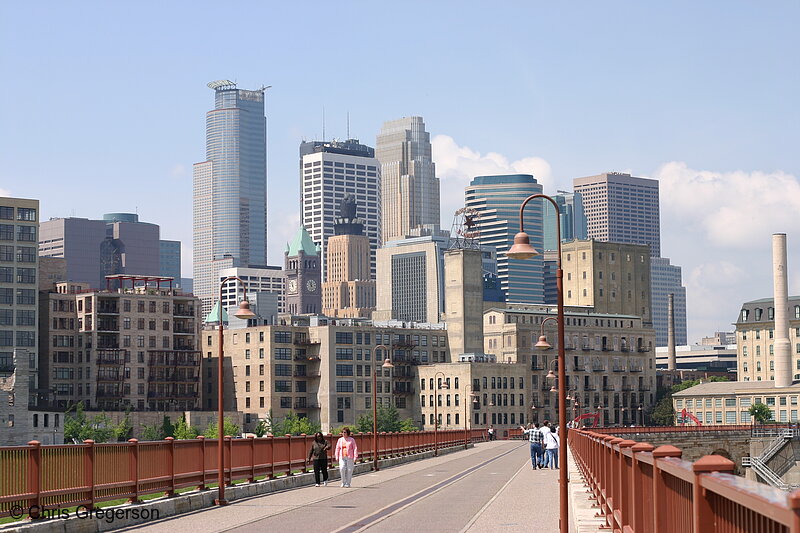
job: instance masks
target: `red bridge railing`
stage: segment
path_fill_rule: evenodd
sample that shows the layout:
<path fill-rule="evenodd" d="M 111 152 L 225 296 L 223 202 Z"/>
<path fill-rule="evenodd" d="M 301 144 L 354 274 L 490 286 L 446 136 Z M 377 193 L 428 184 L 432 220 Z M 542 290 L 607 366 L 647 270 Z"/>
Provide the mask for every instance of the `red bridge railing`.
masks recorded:
<path fill-rule="evenodd" d="M 701 533 L 714 532 L 737 533 L 761 532 L 774 533 L 787 532 L 800 533 L 800 490 L 790 493 L 733 475 L 734 462 L 720 456 L 708 455 L 692 463 L 681 459 L 681 450 L 673 446 L 661 446 L 655 449 L 652 445 L 592 431 L 570 429 L 568 440 L 572 453 L 598 507 L 598 512 L 613 530 L 634 533 L 649 532 Z"/>
<path fill-rule="evenodd" d="M 90 507 L 99 502 L 122 499 L 135 502 L 143 495 L 164 492 L 172 496 L 178 489 L 191 488 L 205 489 L 217 480 L 217 440 L 200 437 L 193 440 L 176 440 L 169 438 L 163 441 L 143 442 L 132 439 L 126 443 L 100 444 L 89 441 L 76 445 L 43 446 L 34 441 L 25 446 L 0 447 L 0 517 L 9 516 L 14 508 L 27 509 L 35 505 L 42 510 L 84 505 Z M 246 438 L 224 438 L 224 464 L 226 486 L 242 479 L 252 483 L 259 477 L 273 478 L 307 471 L 307 459 L 313 436 L 286 436 L 282 437 Z M 379 457 L 383 458 L 423 452 L 434 449 L 434 431 L 379 433 L 378 438 Z M 467 432 L 463 430 L 438 430 L 438 447 L 443 448 L 468 444 L 467 439 L 473 442 L 485 440 L 485 429 L 474 429 Z M 372 433 L 353 434 L 357 442 L 360 462 L 373 461 Z M 331 446 L 329 461 L 332 465 L 336 437 L 328 435 Z"/>

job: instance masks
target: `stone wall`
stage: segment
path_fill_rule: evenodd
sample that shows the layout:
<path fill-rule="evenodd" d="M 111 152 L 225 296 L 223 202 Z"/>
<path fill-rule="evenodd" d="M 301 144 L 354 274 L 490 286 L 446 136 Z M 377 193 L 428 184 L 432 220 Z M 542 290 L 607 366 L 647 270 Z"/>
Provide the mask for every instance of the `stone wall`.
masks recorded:
<path fill-rule="evenodd" d="M 654 432 L 622 433 L 615 436 L 640 442 L 646 442 L 656 447 L 663 445 L 671 445 L 683 450 L 682 459 L 693 462 L 706 455 L 714 454 L 721 455 L 733 461 L 736 466 L 736 473 L 744 476 L 744 470 L 741 466 L 741 458 L 751 454 L 750 445 L 751 438 L 749 430 L 721 430 L 719 431 L 697 431 Z"/>

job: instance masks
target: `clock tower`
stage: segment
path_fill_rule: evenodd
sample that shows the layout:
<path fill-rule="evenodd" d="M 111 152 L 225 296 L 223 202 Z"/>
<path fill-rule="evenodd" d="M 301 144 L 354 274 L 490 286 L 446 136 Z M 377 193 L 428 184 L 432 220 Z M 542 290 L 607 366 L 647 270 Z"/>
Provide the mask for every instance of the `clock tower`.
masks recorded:
<path fill-rule="evenodd" d="M 315 244 L 305 227 L 301 227 L 291 242 L 287 244 L 285 252 L 286 296 L 286 311 L 291 314 L 322 314 L 322 298 L 320 252 L 319 246 Z"/>

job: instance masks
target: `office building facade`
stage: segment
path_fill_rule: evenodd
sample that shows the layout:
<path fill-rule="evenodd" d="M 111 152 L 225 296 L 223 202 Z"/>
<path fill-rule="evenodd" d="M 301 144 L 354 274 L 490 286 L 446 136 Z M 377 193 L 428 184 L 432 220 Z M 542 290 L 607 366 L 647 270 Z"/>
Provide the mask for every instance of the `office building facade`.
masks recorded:
<path fill-rule="evenodd" d="M 395 406 L 402 418 L 413 418 L 417 425 L 421 423 L 416 395 L 417 367 L 434 360 L 450 361 L 446 332 L 442 326 L 422 325 L 412 328 L 393 324 L 351 319 L 328 319 L 324 317 L 291 317 L 287 324 L 246 328 L 224 336 L 224 352 L 232 367 L 233 385 L 224 387 L 225 410 L 244 411 L 244 430 L 252 431 L 259 420 L 270 415 L 277 421 L 292 412 L 321 424 L 323 431 L 356 423 L 359 416 L 371 413 L 373 372 L 377 372 L 377 406 Z M 217 336 L 214 331 L 203 330 L 203 375 L 207 377 L 206 409 L 216 409 Z M 392 359 L 395 368 L 385 369 L 381 367 L 385 358 Z M 380 344 L 389 348 L 376 348 Z"/>
<path fill-rule="evenodd" d="M 551 196 L 558 206 L 561 238 L 562 242 L 566 242 L 577 239 L 582 240 L 587 238 L 587 225 L 581 195 L 577 193 L 571 193 L 559 190 L 556 194 Z M 557 239 L 556 235 L 558 228 L 556 222 L 556 213 L 552 203 L 543 200 L 544 251 L 550 251 L 557 250 Z"/>
<path fill-rule="evenodd" d="M 435 175 L 435 167 L 431 154 L 430 134 L 426 130 L 422 117 L 405 117 L 401 119 L 385 122 L 377 136 L 376 155 L 381 167 L 381 230 L 383 243 L 397 239 L 402 239 L 410 235 L 412 230 L 423 228 L 435 233 L 440 228 L 440 184 Z"/>
<path fill-rule="evenodd" d="M 687 322 L 686 288 L 682 285 L 682 267 L 671 264 L 669 258 L 651 257 L 652 311 L 653 315 L 652 319 L 656 334 L 656 340 L 657 346 L 666 346 L 668 342 L 668 303 L 669 293 L 674 295 L 673 301 L 675 334 L 675 341 L 677 345 L 684 345 L 688 343 Z"/>
<path fill-rule="evenodd" d="M 89 284 L 90 288 L 105 289 L 107 275 L 127 274 L 141 276 L 168 276 L 162 270 L 173 272 L 169 276 L 178 280 L 180 276 L 180 241 L 160 241 L 160 227 L 155 224 L 140 221 L 136 213 L 109 213 L 99 220 L 72 217 L 66 218 L 53 218 L 40 224 L 39 253 L 41 257 L 62 258 L 66 260 L 66 277 L 60 281 L 70 281 Z"/>
<path fill-rule="evenodd" d="M 266 201 L 266 120 L 264 112 L 264 88 L 253 91 L 238 89 L 236 84 L 225 79 L 207 84 L 215 91 L 215 108 L 206 114 L 206 160 L 195 164 L 193 170 L 193 275 L 194 291 L 202 300 L 204 314 L 211 310 L 219 268 L 225 268 L 217 261 L 229 256 L 232 263 L 224 266 L 264 267 L 267 263 Z"/>
<path fill-rule="evenodd" d="M 587 237 L 595 240 L 620 243 L 643 244 L 650 246 L 650 254 L 654 257 L 660 257 L 659 185 L 657 180 L 636 177 L 623 173 L 606 173 L 598 175 L 573 179 L 574 193 L 580 194 L 587 222 Z"/>
<path fill-rule="evenodd" d="M 474 178 L 466 189 L 465 196 L 466 206 L 475 209 L 481 216 L 477 219 L 478 239 L 481 246 L 493 247 L 496 251 L 497 263 L 497 272 L 507 302 L 544 303 L 544 271 L 542 255 L 526 260 L 509 259 L 505 254 L 512 245 L 514 237 L 519 231 L 519 209 L 523 201 L 530 195 L 542 193 L 542 187 L 532 175 L 524 174 L 480 176 Z M 531 244 L 539 251 L 543 251 L 543 223 L 541 202 L 533 201 L 528 204 L 524 213 L 524 229 L 530 237 Z"/>
<path fill-rule="evenodd" d="M 381 243 L 381 182 L 379 164 L 373 148 L 359 143 L 358 139 L 349 139 L 345 141 L 323 141 L 301 142 L 300 150 L 301 224 L 306 228 L 314 242 L 320 245 L 323 281 L 328 280 L 326 264 L 328 239 L 335 234 L 334 227 L 342 199 L 347 195 L 354 195 L 357 207 L 357 217 L 362 220 L 364 234 L 370 241 L 370 275 L 367 279 L 375 279 L 375 253 Z"/>
<path fill-rule="evenodd" d="M 646 326 L 652 326 L 651 293 L 651 259 L 648 246 L 605 242 L 588 239 L 571 241 L 562 245 L 562 258 L 564 298 L 564 305 L 592 307 L 595 313 L 638 315 Z"/>
<path fill-rule="evenodd" d="M 26 389 L 21 389 L 16 401 L 27 409 L 27 405 L 35 403 L 35 391 L 38 387 L 37 365 L 38 287 L 38 238 L 39 200 L 0 197 L 0 377 L 14 375 L 16 370 L 15 358 L 25 358 L 23 370 L 16 374 L 16 380 L 25 381 Z"/>
<path fill-rule="evenodd" d="M 41 294 L 42 328 L 39 333 L 42 353 L 41 388 L 51 392 L 48 402 L 61 410 L 82 402 L 87 409 L 118 411 L 128 408 L 139 411 L 164 411 L 191 410 L 199 408 L 201 395 L 199 369 L 199 299 L 166 286 L 172 278 L 140 278 L 119 275 L 117 289 L 92 291 L 87 284 L 59 282 L 50 290 Z"/>

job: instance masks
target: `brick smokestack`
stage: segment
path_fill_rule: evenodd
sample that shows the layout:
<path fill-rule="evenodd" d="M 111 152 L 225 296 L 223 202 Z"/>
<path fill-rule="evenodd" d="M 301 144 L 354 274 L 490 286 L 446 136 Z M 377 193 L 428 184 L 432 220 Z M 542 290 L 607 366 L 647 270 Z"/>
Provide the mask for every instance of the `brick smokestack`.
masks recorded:
<path fill-rule="evenodd" d="M 773 234 L 773 270 L 774 292 L 774 349 L 775 371 L 775 387 L 787 387 L 792 385 L 792 374 L 791 347 L 789 339 L 788 320 L 788 302 L 787 259 L 786 234 Z"/>
<path fill-rule="evenodd" d="M 668 324 L 667 365 L 667 370 L 676 370 L 676 353 L 675 336 L 674 313 L 674 293 L 668 293 Z"/>

